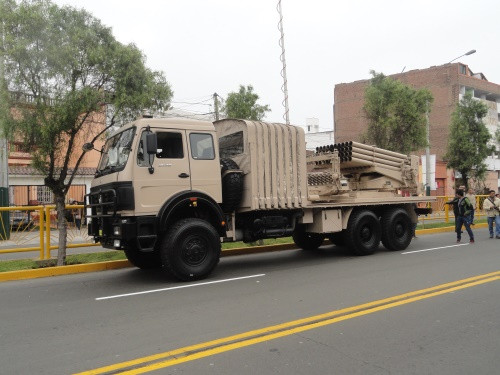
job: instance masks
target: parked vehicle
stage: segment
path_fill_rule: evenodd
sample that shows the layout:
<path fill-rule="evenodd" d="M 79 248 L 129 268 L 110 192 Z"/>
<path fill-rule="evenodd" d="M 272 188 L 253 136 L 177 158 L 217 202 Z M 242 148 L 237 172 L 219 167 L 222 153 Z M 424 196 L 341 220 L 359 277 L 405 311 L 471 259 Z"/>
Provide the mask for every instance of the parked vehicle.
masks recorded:
<path fill-rule="evenodd" d="M 429 197 L 409 196 L 417 191 L 418 157 L 405 155 L 354 142 L 323 146 L 307 157 L 304 131 L 300 127 L 244 120 L 225 120 L 210 122 L 181 119 L 148 119 L 135 121 L 123 127 L 105 143 L 90 193 L 86 197 L 86 205 L 91 211 L 89 218 L 89 234 L 106 247 L 124 251 L 131 263 L 141 268 L 162 267 L 181 280 L 207 278 L 219 261 L 222 241 L 239 241 L 252 242 L 260 239 L 292 236 L 297 246 L 306 250 L 318 249 L 326 237 L 336 244 L 344 244 L 356 255 L 374 254 L 381 241 L 388 250 L 404 250 L 411 242 L 413 223 L 417 223 L 416 203 L 431 201 Z M 87 144 L 84 149 L 90 150 L 94 146 Z"/>

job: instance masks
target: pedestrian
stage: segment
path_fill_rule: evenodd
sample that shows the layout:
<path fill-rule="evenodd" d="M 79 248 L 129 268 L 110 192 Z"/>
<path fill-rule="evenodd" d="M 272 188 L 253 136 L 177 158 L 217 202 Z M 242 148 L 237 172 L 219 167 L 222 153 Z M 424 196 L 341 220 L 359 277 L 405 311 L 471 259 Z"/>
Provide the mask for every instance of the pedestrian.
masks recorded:
<path fill-rule="evenodd" d="M 456 230 L 457 236 L 457 243 L 461 242 L 462 225 L 463 227 L 464 225 L 469 236 L 471 245 L 474 241 L 474 235 L 470 227 L 471 221 L 471 214 L 473 207 L 468 198 L 464 196 L 464 190 L 458 190 L 457 195 L 459 196 L 458 207 L 458 217 Z"/>
<path fill-rule="evenodd" d="M 458 194 L 458 189 L 455 194 L 455 197 L 451 201 L 445 202 L 445 204 L 452 205 L 453 209 L 454 216 L 455 220 L 455 232 L 458 233 L 458 219 L 459 213 L 458 204 L 460 197 Z"/>
<path fill-rule="evenodd" d="M 471 225 L 475 225 L 474 220 L 474 215 L 476 208 L 476 196 L 472 188 L 469 188 L 468 193 L 465 195 L 469 200 L 473 207 L 473 209 L 471 215 Z"/>
<path fill-rule="evenodd" d="M 74 220 L 76 228 L 79 230 L 81 229 L 81 221 L 82 219 L 81 210 L 78 208 L 73 211 Z M 72 205 L 76 205 L 79 203 L 74 199 L 70 199 L 69 203 Z"/>
<path fill-rule="evenodd" d="M 490 189 L 489 193 L 489 197 L 484 200 L 483 204 L 483 208 L 487 215 L 488 226 L 489 230 L 490 238 L 494 238 L 493 224 L 495 221 L 496 231 L 496 238 L 500 240 L 500 198 L 495 197 L 495 191 Z"/>

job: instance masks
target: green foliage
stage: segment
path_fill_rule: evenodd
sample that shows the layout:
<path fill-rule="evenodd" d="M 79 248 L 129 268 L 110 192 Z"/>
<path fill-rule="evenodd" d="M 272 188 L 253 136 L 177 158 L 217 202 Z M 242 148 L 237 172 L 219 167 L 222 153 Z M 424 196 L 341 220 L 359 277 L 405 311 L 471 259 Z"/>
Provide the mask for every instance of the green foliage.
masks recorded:
<path fill-rule="evenodd" d="M 368 130 L 363 136 L 365 142 L 374 144 L 382 148 L 407 154 L 427 146 L 426 135 L 426 112 L 433 100 L 432 94 L 426 89 L 416 90 L 407 85 L 378 73 L 371 71 L 373 77 L 370 84 L 365 91 L 365 101 L 364 110 L 369 122 Z"/>
<path fill-rule="evenodd" d="M 149 69 L 145 66 L 145 58 L 137 46 L 120 44 L 112 35 L 111 30 L 87 12 L 67 6 L 60 7 L 47 0 L 24 0 L 18 4 L 11 0 L 0 0 L 0 23 L 3 27 L 3 44 L 1 49 L 5 70 L 6 87 L 16 98 L 11 105 L 15 111 L 0 111 L 0 123 L 8 137 L 23 142 L 24 148 L 30 150 L 36 168 L 46 175 L 44 183 L 54 194 L 60 219 L 59 226 L 62 231 L 59 241 L 59 249 L 63 254 L 57 261 L 65 261 L 65 226 L 63 217 L 64 199 L 85 153 L 79 148 L 83 142 L 95 142 L 108 128 L 137 117 L 145 108 L 154 111 L 168 109 L 172 91 L 163 74 Z M 105 125 L 101 119 L 110 113 Z"/>
<path fill-rule="evenodd" d="M 484 161 L 488 155 L 492 152 L 492 148 L 488 144 L 491 136 L 486 126 L 482 120 L 486 115 L 488 111 L 487 106 L 480 101 L 473 98 L 471 93 L 466 93 L 458 104 L 452 115 L 449 139 L 445 158 L 448 168 L 455 169 L 461 173 L 464 185 L 468 188 L 468 182 L 469 178 L 480 180 L 484 179 L 486 168 Z"/>
<path fill-rule="evenodd" d="M 70 185 L 76 168 L 69 174 L 68 166 L 75 163 L 77 168 L 84 154 L 76 145 L 86 141 L 93 142 L 106 130 L 98 127 L 92 122 L 93 118 L 107 106 L 113 109 L 112 114 L 107 123 L 108 127 L 135 117 L 144 109 L 160 110 L 168 108 L 172 92 L 162 73 L 152 71 L 145 66 L 145 58 L 135 45 L 124 45 L 115 40 L 110 29 L 102 25 L 100 21 L 85 11 L 66 6 L 60 7 L 46 0 L 27 0 L 18 4 L 1 0 L 3 11 L 5 76 L 9 90 L 25 101 L 25 105 L 15 104 L 18 114 L 5 119 L 5 130 L 10 137 L 22 140 L 26 149 L 31 149 L 35 167 L 47 175 L 46 182 L 56 195 L 65 194 Z"/>
<path fill-rule="evenodd" d="M 266 112 L 270 111 L 269 105 L 261 105 L 257 104 L 259 96 L 253 92 L 253 87 L 250 85 L 246 86 L 240 85 L 239 92 L 233 92 L 229 93 L 222 107 L 222 110 L 228 118 L 254 120 L 261 121 L 265 116 Z"/>

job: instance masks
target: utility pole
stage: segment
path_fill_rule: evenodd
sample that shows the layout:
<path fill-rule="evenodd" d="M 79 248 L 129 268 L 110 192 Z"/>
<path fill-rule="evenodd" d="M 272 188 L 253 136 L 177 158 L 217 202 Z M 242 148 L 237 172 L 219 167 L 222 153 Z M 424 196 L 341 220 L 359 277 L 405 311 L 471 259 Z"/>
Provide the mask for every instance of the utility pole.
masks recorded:
<path fill-rule="evenodd" d="M 284 94 L 284 99 L 283 104 L 285 108 L 285 112 L 283 117 L 288 125 L 290 124 L 289 117 L 288 95 L 287 82 L 286 68 L 285 51 L 284 41 L 283 20 L 282 9 L 281 4 L 281 0 L 279 0 L 278 3 L 277 8 L 280 18 L 278 25 L 279 30 L 281 35 L 279 42 L 279 44 L 282 50 L 280 57 L 281 62 L 283 67 L 281 73 L 283 80 L 282 90 Z"/>
<path fill-rule="evenodd" d="M 214 104 L 215 118 L 217 122 L 219 119 L 219 109 L 218 94 L 216 93 L 213 94 Z"/>
<path fill-rule="evenodd" d="M 9 193 L 8 170 L 8 163 L 7 140 L 4 131 L 4 125 L 5 117 L 10 109 L 8 102 L 8 89 L 5 81 L 4 60 L 4 24 L 2 19 L 0 26 L 0 206 L 9 206 Z M 0 217 L 1 221 L 0 226 L 0 240 L 10 238 L 10 227 L 9 212 L 2 212 Z"/>
<path fill-rule="evenodd" d="M 426 196 L 430 196 L 431 182 L 431 176 L 430 149 L 430 132 L 429 111 L 429 104 L 427 101 L 426 106 L 426 134 L 427 138 L 426 157 Z"/>

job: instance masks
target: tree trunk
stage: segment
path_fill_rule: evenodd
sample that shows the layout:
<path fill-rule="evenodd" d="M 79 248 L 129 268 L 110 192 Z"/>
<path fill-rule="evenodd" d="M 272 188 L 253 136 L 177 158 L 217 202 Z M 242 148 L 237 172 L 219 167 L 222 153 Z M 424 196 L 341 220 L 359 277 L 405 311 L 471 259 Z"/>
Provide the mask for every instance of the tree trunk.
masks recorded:
<path fill-rule="evenodd" d="M 65 217 L 65 198 L 64 194 L 60 195 L 55 195 L 57 217 L 57 225 L 59 233 L 58 246 L 58 250 L 57 265 L 61 266 L 66 264 L 66 256 L 67 234 L 67 225 Z"/>

